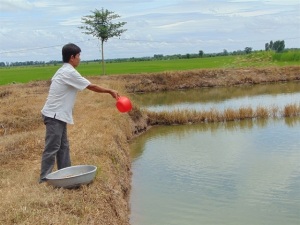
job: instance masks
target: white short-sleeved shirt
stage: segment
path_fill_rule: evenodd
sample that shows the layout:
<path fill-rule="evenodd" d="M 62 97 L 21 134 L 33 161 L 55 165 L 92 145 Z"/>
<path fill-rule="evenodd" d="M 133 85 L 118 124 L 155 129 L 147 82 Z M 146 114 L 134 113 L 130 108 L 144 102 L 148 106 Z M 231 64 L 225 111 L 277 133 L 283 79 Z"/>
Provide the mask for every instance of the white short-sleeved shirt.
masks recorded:
<path fill-rule="evenodd" d="M 64 63 L 62 67 L 58 70 L 52 78 L 49 93 L 45 105 L 41 111 L 43 115 L 49 117 L 57 119 L 65 122 L 70 124 L 74 124 L 73 117 L 72 113 L 75 102 L 76 96 L 78 91 L 86 88 L 90 83 L 86 78 L 82 77 L 76 69 L 72 65 L 68 63 Z"/>

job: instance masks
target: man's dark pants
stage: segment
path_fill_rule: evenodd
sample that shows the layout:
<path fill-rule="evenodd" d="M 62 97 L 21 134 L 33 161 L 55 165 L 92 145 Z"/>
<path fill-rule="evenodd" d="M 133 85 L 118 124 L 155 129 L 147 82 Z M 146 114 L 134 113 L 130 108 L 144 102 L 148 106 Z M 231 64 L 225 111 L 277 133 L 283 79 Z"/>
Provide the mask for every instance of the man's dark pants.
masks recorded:
<path fill-rule="evenodd" d="M 55 164 L 55 158 L 57 161 L 57 168 L 60 169 L 71 166 L 71 163 L 69 151 L 69 144 L 67 136 L 67 125 L 65 122 L 52 118 L 43 116 L 44 122 L 46 126 L 45 147 L 42 157 L 41 167 L 40 182 L 46 181 L 45 177 L 50 173 L 51 173 Z"/>

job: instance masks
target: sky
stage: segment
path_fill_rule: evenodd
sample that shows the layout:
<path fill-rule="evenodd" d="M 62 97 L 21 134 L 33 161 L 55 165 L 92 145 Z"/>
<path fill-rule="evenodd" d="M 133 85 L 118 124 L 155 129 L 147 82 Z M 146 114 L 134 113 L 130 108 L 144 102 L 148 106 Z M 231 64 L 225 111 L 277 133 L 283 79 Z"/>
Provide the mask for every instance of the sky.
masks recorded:
<path fill-rule="evenodd" d="M 230 52 L 244 49 L 249 46 L 254 50 L 264 50 L 265 44 L 271 41 L 284 40 L 286 48 L 300 48 L 300 0 L 84 0 L 0 0 L 0 62 L 12 62 L 61 60 L 61 47 L 68 43 L 75 43 L 82 49 L 81 60 L 92 60 L 101 58 L 100 43 L 95 37 L 85 34 L 78 27 L 83 25 L 82 17 L 92 14 L 92 10 L 104 8 L 120 16 L 115 22 L 126 22 L 124 28 L 128 30 L 122 34 L 120 38 L 110 38 L 104 45 L 104 53 L 105 59 L 140 57 L 154 56 L 156 54 L 170 55 L 179 54 L 197 54 L 201 50 L 205 53 L 217 53 L 226 50 Z"/>

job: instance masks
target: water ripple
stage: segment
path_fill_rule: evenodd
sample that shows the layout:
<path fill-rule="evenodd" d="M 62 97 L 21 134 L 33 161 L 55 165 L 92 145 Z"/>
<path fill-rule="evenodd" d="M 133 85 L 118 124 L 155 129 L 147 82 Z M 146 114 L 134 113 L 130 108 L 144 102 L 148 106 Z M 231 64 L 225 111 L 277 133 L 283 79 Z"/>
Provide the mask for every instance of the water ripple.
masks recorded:
<path fill-rule="evenodd" d="M 187 127 L 170 127 L 168 131 L 164 128 L 156 128 L 140 139 L 141 143 L 133 143 L 132 147 L 138 147 L 144 149 L 133 163 L 133 174 L 131 203 L 132 209 L 131 221 L 133 225 L 139 225 L 162 224 L 167 225 L 230 224 L 281 224 L 298 225 L 300 221 L 300 153 L 299 149 L 300 143 L 299 135 L 300 123 L 296 123 L 292 126 L 284 120 L 274 120 L 266 123 L 262 126 L 254 124 L 253 126 L 246 128 L 242 126 L 235 129 L 226 129 L 225 125 L 216 130 L 203 129 L 190 126 L 191 132 L 186 131 Z M 185 130 L 182 134 L 180 129 Z"/>

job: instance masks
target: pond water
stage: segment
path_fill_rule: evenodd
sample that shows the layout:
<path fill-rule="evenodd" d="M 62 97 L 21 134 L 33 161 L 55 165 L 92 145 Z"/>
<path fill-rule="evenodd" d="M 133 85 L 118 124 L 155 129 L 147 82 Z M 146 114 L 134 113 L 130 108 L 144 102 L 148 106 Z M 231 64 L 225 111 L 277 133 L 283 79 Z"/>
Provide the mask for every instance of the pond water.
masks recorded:
<path fill-rule="evenodd" d="M 177 91 L 173 91 L 153 93 L 148 93 L 136 95 L 134 96 L 134 100 L 137 104 L 146 108 L 152 111 L 171 111 L 179 109 L 208 110 L 212 108 L 222 110 L 229 108 L 235 109 L 241 107 L 256 107 L 258 106 L 271 107 L 275 105 L 281 108 L 282 107 L 287 104 L 299 103 L 300 97 L 300 82 L 290 82 L 288 83 L 283 83 L 259 85 L 232 87 L 208 88 Z"/>
<path fill-rule="evenodd" d="M 133 163 L 132 167 L 131 216 L 131 225 L 174 225 L 225 224 L 283 224 L 296 225 L 300 224 L 300 142 L 299 134 L 300 128 L 300 118 L 283 118 L 268 120 L 247 120 L 239 122 L 234 122 L 191 125 L 154 127 L 131 143 Z M 270 104 L 270 99 L 276 98 L 275 105 L 299 102 L 300 84 L 296 83 L 287 83 L 272 85 L 260 85 L 252 87 L 217 88 L 187 91 L 136 95 L 134 100 L 145 107 L 157 110 L 187 106 L 202 109 L 206 107 L 233 107 L 244 104 L 246 99 L 251 99 L 246 104 Z"/>
<path fill-rule="evenodd" d="M 163 225 L 236 224 L 250 225 L 257 224 L 281 224 L 298 225 L 300 221 L 300 140 L 299 136 L 300 126 L 300 119 L 293 119 L 289 119 L 234 122 L 223 124 L 205 124 L 168 127 L 157 127 L 144 134 L 132 143 L 132 153 L 134 158 L 131 199 L 131 225 Z"/>

